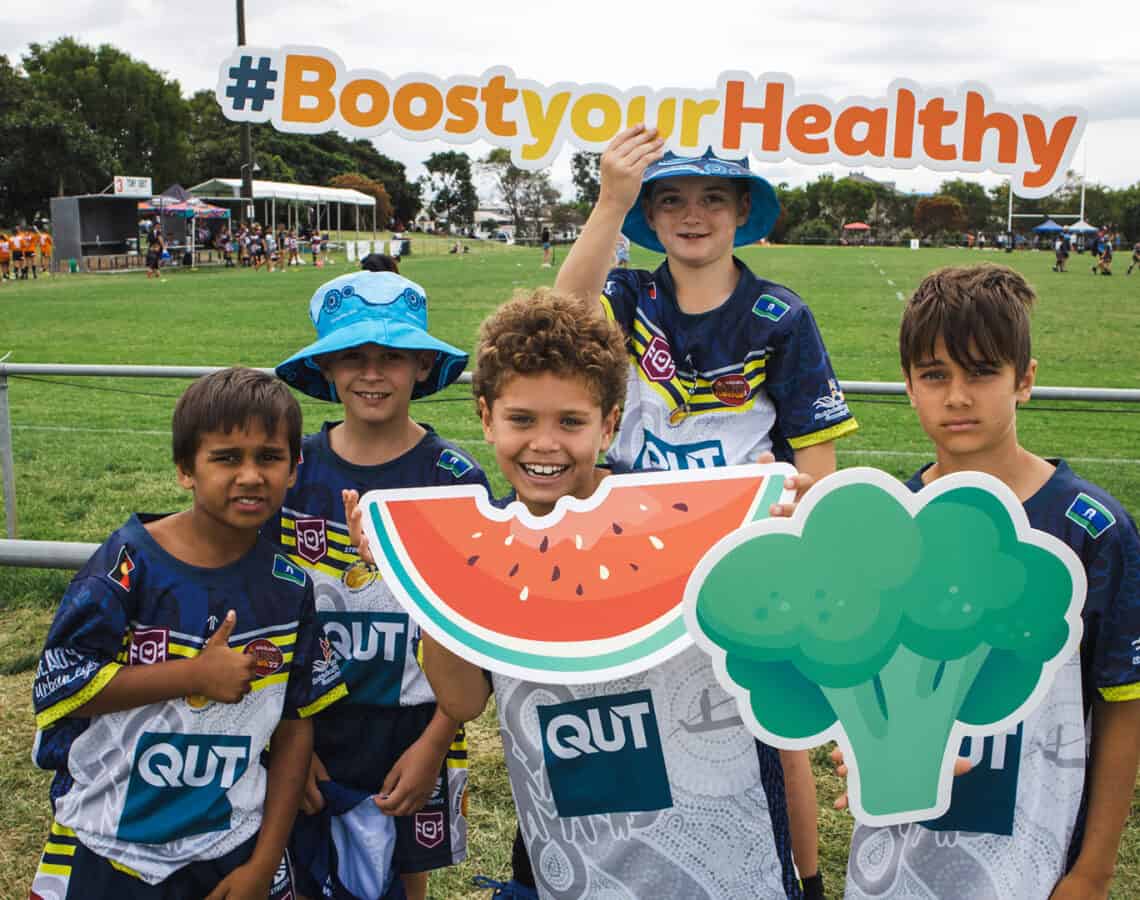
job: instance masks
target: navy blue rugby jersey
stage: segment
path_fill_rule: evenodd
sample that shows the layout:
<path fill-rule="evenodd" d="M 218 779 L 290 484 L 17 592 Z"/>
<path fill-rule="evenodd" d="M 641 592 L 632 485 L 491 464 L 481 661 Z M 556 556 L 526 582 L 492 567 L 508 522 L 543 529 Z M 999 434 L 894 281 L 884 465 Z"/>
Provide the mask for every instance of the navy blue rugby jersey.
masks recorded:
<path fill-rule="evenodd" d="M 39 767 L 56 771 L 51 790 L 57 824 L 74 829 L 83 845 L 138 872 L 143 879 L 153 884 L 194 859 L 214 859 L 232 850 L 255 833 L 260 825 L 266 777 L 259 758 L 280 719 L 312 715 L 346 693 L 337 665 L 322 651 L 309 578 L 270 542 L 261 537 L 247 555 L 227 567 L 206 570 L 183 563 L 166 552 L 145 529 L 143 517 L 135 516 L 110 536 L 68 586 L 50 629 L 33 685 L 37 732 L 33 757 Z M 230 646 L 256 655 L 259 664 L 250 694 L 232 705 L 189 696 L 88 718 L 68 716 L 99 693 L 122 667 L 196 657 L 230 608 L 237 614 Z"/>
<path fill-rule="evenodd" d="M 347 783 L 357 783 L 347 771 L 334 772 L 334 759 L 353 769 L 360 764 L 359 742 L 380 738 L 389 728 L 378 712 L 434 702 L 435 698 L 418 662 L 419 630 L 373 566 L 367 565 L 350 545 L 341 491 L 350 488 L 363 495 L 367 490 L 470 484 L 488 485 L 484 473 L 471 458 L 430 429 L 416 446 L 396 459 L 377 466 L 356 466 L 335 455 L 329 443 L 329 432 L 338 423 L 325 423 L 321 430 L 304 438 L 296 483 L 288 492 L 280 517 L 266 527 L 281 544 L 291 562 L 305 569 L 314 580 L 317 615 L 324 632 L 324 640 L 340 667 L 349 691 L 347 698 L 316 720 L 316 749 L 334 777 Z"/>
<path fill-rule="evenodd" d="M 788 288 L 757 277 L 737 259 L 740 278 L 731 296 L 715 309 L 692 315 L 680 311 L 667 262 L 655 271 L 614 269 L 609 275 L 601 299 L 607 315 L 618 322 L 626 333 L 630 357 L 627 398 L 619 431 L 607 457 L 618 470 L 700 468 L 749 462 L 769 448 L 780 461 L 793 461 L 792 452 L 852 433 L 858 427 L 846 403 L 813 316 L 805 303 Z"/>
<path fill-rule="evenodd" d="M 1080 647 L 1058 673 L 1045 701 L 1009 732 L 983 738 L 964 738 L 958 753 L 975 763 L 971 772 L 954 779 L 950 811 L 940 818 L 920 825 L 885 828 L 856 827 L 848 866 L 847 897 L 967 896 L 973 898 L 1046 897 L 1079 853 L 1086 809 L 1088 713 L 1097 694 L 1107 703 L 1140 699 L 1140 536 L 1131 517 L 1108 493 L 1075 475 L 1064 461 L 1055 461 L 1056 470 L 1043 487 L 1023 504 L 1031 526 L 1061 539 L 1081 558 L 1089 583 L 1082 615 L 1084 632 Z M 907 482 L 909 489 L 920 491 L 926 466 Z"/>

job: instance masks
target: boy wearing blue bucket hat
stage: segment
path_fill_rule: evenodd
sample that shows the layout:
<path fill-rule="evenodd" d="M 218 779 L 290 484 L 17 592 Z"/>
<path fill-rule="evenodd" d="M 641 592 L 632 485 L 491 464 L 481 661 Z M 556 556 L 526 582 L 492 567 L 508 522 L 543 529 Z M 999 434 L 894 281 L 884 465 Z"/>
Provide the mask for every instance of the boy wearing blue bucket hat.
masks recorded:
<path fill-rule="evenodd" d="M 410 403 L 452 384 L 466 366 L 467 354 L 427 333 L 427 298 L 422 287 L 395 273 L 360 271 L 324 283 L 311 298 L 310 313 L 318 339 L 280 364 L 276 373 L 295 388 L 317 399 L 344 404 L 344 421 L 330 422 L 304 438 L 295 486 L 289 492 L 275 529 L 290 558 L 309 572 L 316 586 L 316 609 L 324 631 L 326 656 L 339 664 L 350 694 L 315 721 L 313 765 L 302 809 L 329 830 L 327 841 L 313 840 L 313 822 L 306 823 L 306 841 L 294 841 L 302 896 L 326 896 L 321 866 L 308 849 L 337 843 L 336 816 L 315 816 L 326 804 L 316 782 L 327 779 L 348 790 L 373 794 L 375 805 L 395 822 L 396 841 L 392 862 L 410 898 L 425 897 L 428 870 L 460 862 L 466 856 L 466 747 L 460 724 L 437 711 L 433 694 L 418 664 L 419 631 L 371 566 L 361 560 L 349 540 L 342 496 L 343 491 L 458 484 L 488 484 L 481 469 L 464 453 L 409 416 Z M 370 860 L 350 860 L 368 841 L 355 841 L 335 848 L 342 865 L 368 865 Z"/>
<path fill-rule="evenodd" d="M 655 129 L 637 125 L 618 135 L 602 156 L 599 200 L 559 273 L 556 288 L 589 298 L 600 297 L 602 311 L 625 330 L 630 356 L 626 406 L 607 459 L 617 469 L 676 469 L 743 464 L 768 451 L 818 479 L 835 470 L 834 441 L 858 427 L 845 401 L 815 321 L 806 304 L 790 289 L 755 275 L 732 251 L 765 238 L 781 213 L 778 198 L 768 181 L 750 170 L 747 160 L 718 159 L 711 151 L 691 159 L 666 153 Z M 815 790 L 806 753 L 780 752 L 786 778 L 796 863 L 809 895 L 822 890 L 818 879 Z M 618 234 L 667 257 L 656 271 L 618 268 L 608 271 Z M 764 764 L 777 755 L 774 749 L 758 745 Z"/>

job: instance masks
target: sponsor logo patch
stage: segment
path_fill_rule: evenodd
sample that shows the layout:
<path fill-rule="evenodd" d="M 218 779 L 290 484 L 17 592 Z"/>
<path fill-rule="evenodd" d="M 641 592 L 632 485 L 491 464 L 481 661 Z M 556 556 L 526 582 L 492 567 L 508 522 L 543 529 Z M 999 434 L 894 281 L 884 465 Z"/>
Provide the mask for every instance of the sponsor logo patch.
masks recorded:
<path fill-rule="evenodd" d="M 325 556 L 327 549 L 326 525 L 324 519 L 315 517 L 308 518 L 296 518 L 295 523 L 295 533 L 297 554 L 303 559 L 314 564 L 318 562 Z"/>
<path fill-rule="evenodd" d="M 1115 517 L 1107 508 L 1085 493 L 1080 492 L 1065 513 L 1066 517 L 1081 527 L 1095 539 L 1100 537 L 1106 530 L 1114 525 L 1116 521 Z"/>
<path fill-rule="evenodd" d="M 843 393 L 835 379 L 828 379 L 828 394 L 820 397 L 813 402 L 813 420 L 828 422 L 847 417 L 850 413 Z"/>
<path fill-rule="evenodd" d="M 143 665 L 166 661 L 169 633 L 169 629 L 164 627 L 139 628 L 132 632 L 128 660 L 128 665 Z"/>
<path fill-rule="evenodd" d="M 673 805 L 651 691 L 641 690 L 618 695 L 588 698 L 555 705 L 537 707 L 544 757 L 555 804 L 560 817 L 664 809 Z"/>
<path fill-rule="evenodd" d="M 416 812 L 414 822 L 416 843 L 428 849 L 439 846 L 443 842 L 445 828 L 444 815 L 442 811 L 423 812 Z"/>
<path fill-rule="evenodd" d="M 651 381 L 658 382 L 663 382 L 671 380 L 677 371 L 667 342 L 659 336 L 654 336 L 645 351 L 640 361 L 643 369 Z"/>
<path fill-rule="evenodd" d="M 350 693 L 344 702 L 386 706 L 398 705 L 409 641 L 409 619 L 405 613 L 342 611 L 321 611 L 319 615 L 325 638 Z"/>
<path fill-rule="evenodd" d="M 748 401 L 750 389 L 747 379 L 742 374 L 730 374 L 718 377 L 713 383 L 712 388 L 713 394 L 719 401 L 728 406 L 739 406 Z"/>
<path fill-rule="evenodd" d="M 633 468 L 639 470 L 678 470 L 710 468 L 727 464 L 721 442 L 716 440 L 696 442 L 688 444 L 672 444 L 657 437 L 645 429 L 643 447 L 637 456 Z"/>
<path fill-rule="evenodd" d="M 107 574 L 110 579 L 126 591 L 130 591 L 132 587 L 132 581 L 131 576 L 136 567 L 128 552 L 125 544 L 120 550 L 113 568 Z"/>
<path fill-rule="evenodd" d="M 284 664 L 284 657 L 281 649 L 266 638 L 258 638 L 248 643 L 243 650 L 244 654 L 253 655 L 255 659 L 255 673 L 257 678 L 264 678 L 281 670 Z"/>
<path fill-rule="evenodd" d="M 275 578 L 295 584 L 302 587 L 305 585 L 306 576 L 303 570 L 299 567 L 290 562 L 287 558 L 280 554 L 275 554 L 272 573 Z"/>
<path fill-rule="evenodd" d="M 753 314 L 773 322 L 777 322 L 791 309 L 789 304 L 769 294 L 763 294 L 757 300 L 752 309 Z"/>
<path fill-rule="evenodd" d="M 440 455 L 437 461 L 437 467 L 452 474 L 454 478 L 459 479 L 472 470 L 473 463 L 458 453 L 449 449 L 445 449 Z"/>

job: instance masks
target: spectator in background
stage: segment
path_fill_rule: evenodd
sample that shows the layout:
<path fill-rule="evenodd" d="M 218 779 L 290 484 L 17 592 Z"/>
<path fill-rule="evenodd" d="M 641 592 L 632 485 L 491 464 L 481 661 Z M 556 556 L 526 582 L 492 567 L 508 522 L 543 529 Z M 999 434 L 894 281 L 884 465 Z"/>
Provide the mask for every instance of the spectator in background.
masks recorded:
<path fill-rule="evenodd" d="M 617 267 L 624 268 L 628 268 L 630 256 L 630 243 L 628 238 L 623 234 L 619 233 L 615 247 L 615 263 Z"/>
<path fill-rule="evenodd" d="M 156 224 L 149 230 L 147 237 L 147 249 L 146 256 L 147 278 L 160 278 L 160 271 L 161 259 L 166 247 L 161 227 Z"/>
<path fill-rule="evenodd" d="M 1132 260 L 1126 272 L 1126 275 L 1130 275 L 1134 267 L 1140 264 L 1140 241 L 1137 241 L 1132 250 Z M 2 240 L 4 236 L 0 236 L 0 240 Z"/>
<path fill-rule="evenodd" d="M 11 238 L 6 232 L 0 232 L 0 279 L 5 280 L 10 280 L 11 252 Z"/>
<path fill-rule="evenodd" d="M 40 235 L 40 261 L 41 269 L 46 275 L 50 274 L 53 268 L 53 240 L 50 232 L 45 228 Z"/>
<path fill-rule="evenodd" d="M 541 237 L 543 253 L 542 267 L 547 268 L 551 267 L 553 262 L 553 250 L 551 240 L 551 236 L 549 228 L 542 228 Z"/>

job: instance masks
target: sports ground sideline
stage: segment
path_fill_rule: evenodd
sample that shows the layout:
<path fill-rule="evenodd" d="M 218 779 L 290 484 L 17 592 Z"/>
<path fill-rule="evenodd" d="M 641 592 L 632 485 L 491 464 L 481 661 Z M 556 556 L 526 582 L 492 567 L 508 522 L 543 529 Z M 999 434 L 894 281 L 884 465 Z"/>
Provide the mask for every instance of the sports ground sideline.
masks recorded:
<path fill-rule="evenodd" d="M 1052 253 L 852 247 L 778 247 L 747 248 L 739 254 L 757 273 L 795 289 L 813 308 L 840 378 L 898 382 L 897 327 L 902 301 L 925 273 L 940 265 L 996 261 L 1022 270 L 1041 296 L 1033 324 L 1040 385 L 1131 387 L 1140 386 L 1140 275 L 1092 276 L 1082 255 L 1073 256 L 1069 274 L 1052 273 Z M 352 268 L 342 260 L 326 270 L 307 267 L 274 273 L 233 270 L 173 271 L 157 282 L 138 275 L 60 276 L 0 285 L 4 322 L 0 350 L 9 362 L 271 366 L 313 339 L 307 315 L 309 297 L 323 281 Z M 176 510 L 186 504 L 173 476 L 167 435 L 173 404 L 186 382 L 163 379 L 13 377 L 9 380 L 20 538 L 100 542 L 132 512 Z M 24 896 L 47 827 L 46 777 L 28 763 L 32 734 L 30 671 L 68 573 L 0 568 L 0 774 L 0 790 L 9 800 L 0 816 L 0 898 Z M 1021 441 L 1035 453 L 1069 458 L 1078 472 L 1112 491 L 1135 516 L 1140 510 L 1140 404 L 1034 401 L 1018 416 Z M 515 290 L 552 284 L 556 270 L 540 268 L 541 250 L 512 247 L 481 248 L 473 241 L 471 254 L 414 256 L 402 261 L 403 273 L 427 289 L 432 333 L 461 347 L 473 348 L 480 319 Z M 509 866 L 513 809 L 492 717 L 473 724 L 472 861 L 433 878 L 431 897 L 483 896 L 466 885 L 474 872 L 502 876 Z M 850 397 L 861 430 L 839 444 L 839 465 L 873 465 L 903 478 L 929 456 L 929 446 L 904 398 Z M 492 466 L 467 388 L 457 386 L 413 406 L 413 415 L 470 451 L 490 471 Z M 845 862 L 850 818 L 829 809 L 838 786 L 817 750 L 823 868 L 835 897 Z M 1113 897 L 1140 897 L 1140 790 L 1121 856 Z M 303 398 L 306 431 L 337 417 L 337 407 Z M 635 248 L 633 265 L 653 266 L 659 258 Z"/>

